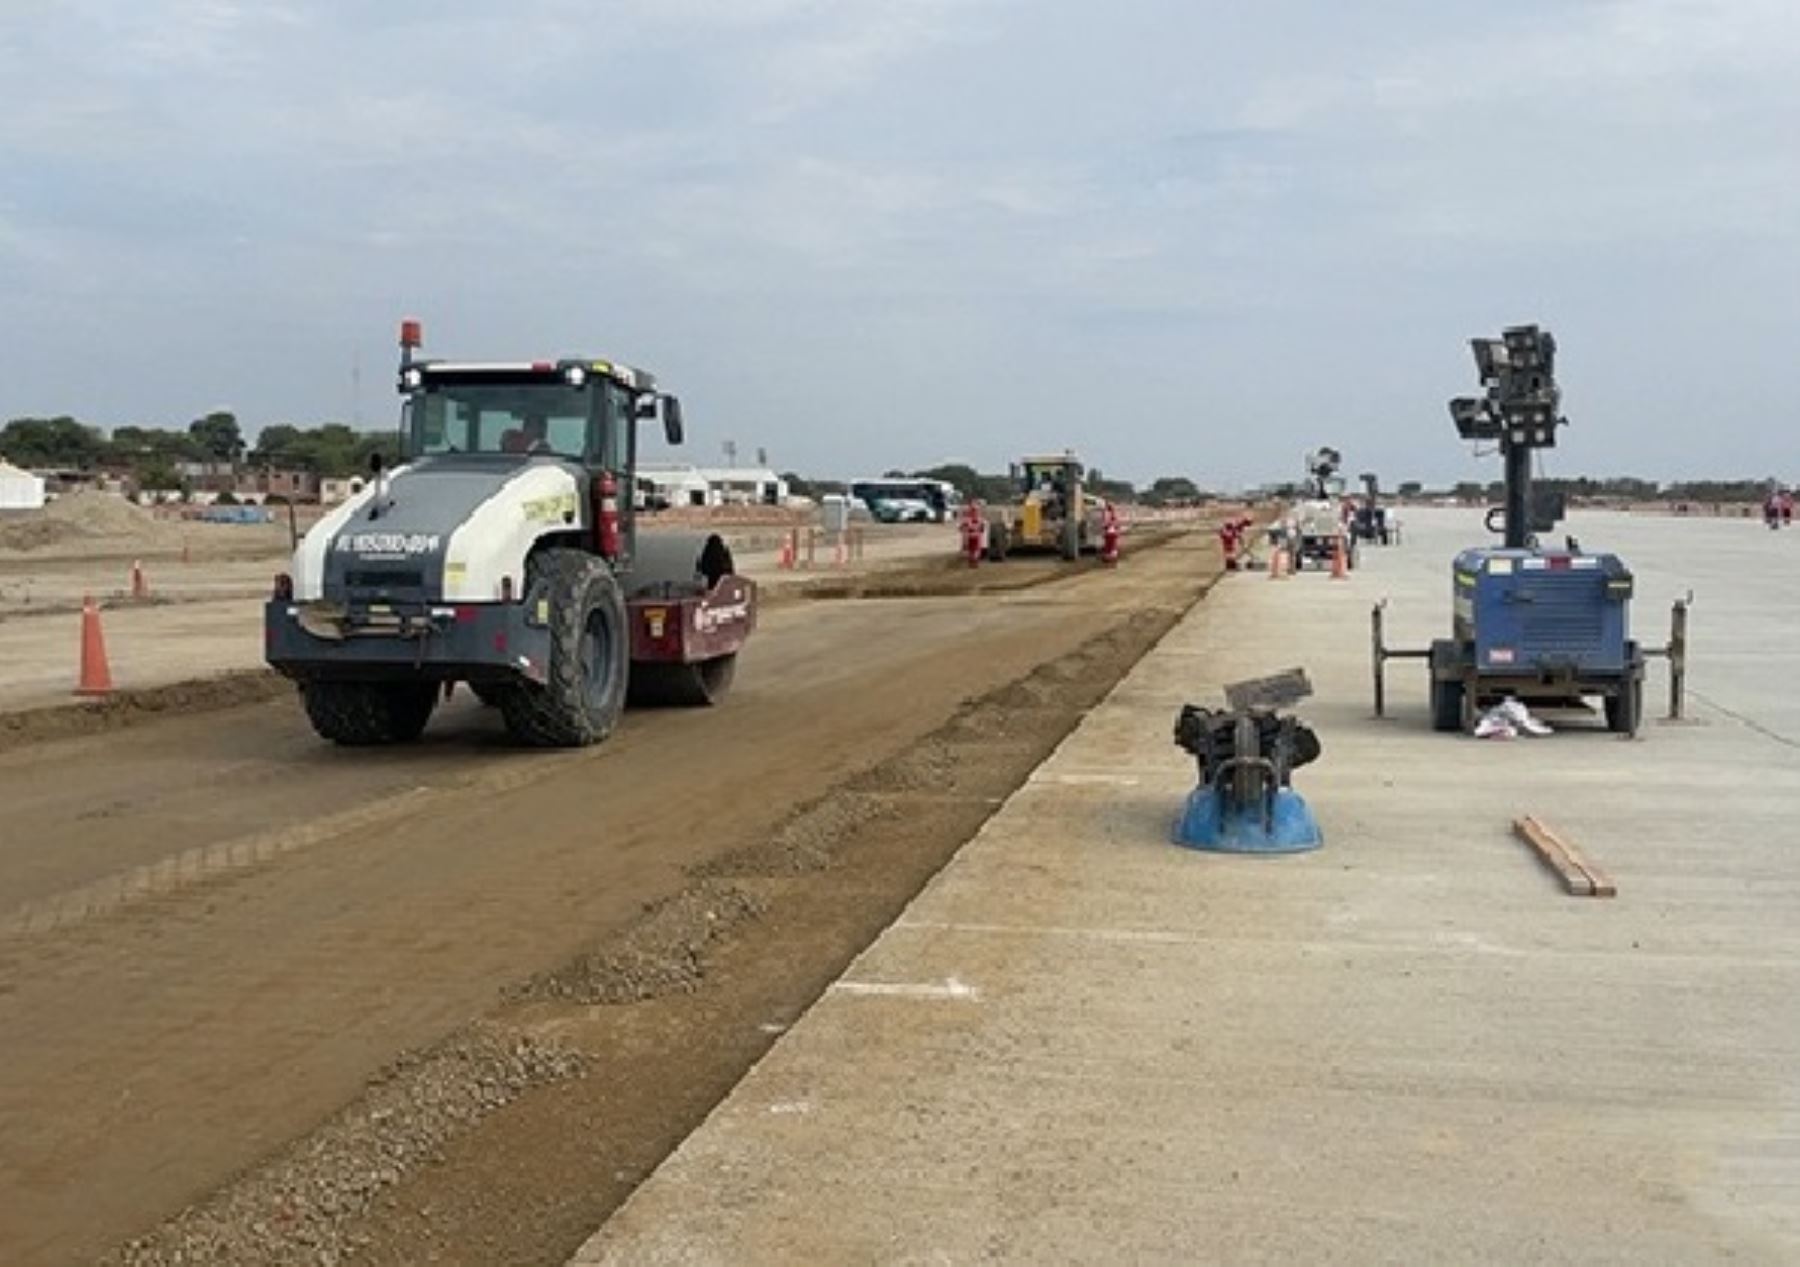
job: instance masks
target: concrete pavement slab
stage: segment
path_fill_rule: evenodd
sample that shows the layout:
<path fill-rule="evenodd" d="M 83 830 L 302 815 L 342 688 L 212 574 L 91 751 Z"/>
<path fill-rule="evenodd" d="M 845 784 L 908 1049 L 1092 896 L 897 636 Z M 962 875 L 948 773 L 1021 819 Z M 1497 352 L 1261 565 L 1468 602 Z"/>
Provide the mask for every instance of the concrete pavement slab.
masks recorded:
<path fill-rule="evenodd" d="M 1695 589 L 1693 720 L 1620 741 L 1591 720 L 1542 739 L 1488 742 L 1430 732 L 1422 667 L 1394 665 L 1387 721 L 1371 717 L 1367 615 L 1376 598 L 1391 599 L 1390 641 L 1420 644 L 1448 625 L 1450 556 L 1482 535 L 1472 515 L 1412 512 L 1405 546 L 1367 550 L 1351 579 L 1232 577 L 1146 658 L 580 1254 L 579 1263 L 948 1262 L 1790 1262 L 1800 1258 L 1800 687 L 1791 614 L 1800 595 L 1800 538 L 1745 523 L 1578 515 L 1569 529 L 1588 545 L 1622 552 L 1639 572 L 1638 636 L 1661 640 L 1667 598 Z M 1169 736 L 1180 703 L 1215 701 L 1223 683 L 1297 665 L 1310 670 L 1318 693 L 1300 709 L 1321 732 L 1326 754 L 1296 777 L 1328 836 L 1323 851 L 1287 858 L 1231 858 L 1184 851 L 1166 842 L 1193 770 Z M 1508 830 L 1530 812 L 1574 839 L 1619 882 L 1616 900 L 1569 898 Z"/>

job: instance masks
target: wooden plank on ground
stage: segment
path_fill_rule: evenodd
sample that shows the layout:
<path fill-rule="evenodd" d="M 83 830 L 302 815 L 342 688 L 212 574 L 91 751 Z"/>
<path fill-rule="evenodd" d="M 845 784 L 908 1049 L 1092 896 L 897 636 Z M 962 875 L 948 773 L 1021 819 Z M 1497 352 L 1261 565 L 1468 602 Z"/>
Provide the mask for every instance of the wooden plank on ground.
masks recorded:
<path fill-rule="evenodd" d="M 1584 855 L 1579 848 L 1535 817 L 1528 816 L 1514 821 L 1514 831 L 1561 880 L 1567 892 L 1573 895 L 1609 898 L 1617 895 L 1616 885 L 1608 874 Z"/>

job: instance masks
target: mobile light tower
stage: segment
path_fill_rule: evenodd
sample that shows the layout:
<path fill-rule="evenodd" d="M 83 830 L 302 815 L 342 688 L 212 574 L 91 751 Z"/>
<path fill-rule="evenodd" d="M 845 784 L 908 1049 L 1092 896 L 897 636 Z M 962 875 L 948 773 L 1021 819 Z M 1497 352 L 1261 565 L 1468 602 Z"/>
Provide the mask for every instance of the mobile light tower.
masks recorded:
<path fill-rule="evenodd" d="M 1567 426 L 1555 377 L 1556 341 L 1535 325 L 1506 329 L 1501 338 L 1471 340 L 1484 395 L 1450 401 L 1450 412 L 1461 439 L 1496 445 L 1505 468 L 1505 503 L 1488 511 L 1487 528 L 1501 537 L 1501 545 L 1466 549 L 1453 561 L 1453 632 L 1424 650 L 1396 650 L 1384 646 L 1382 605 L 1372 613 L 1376 712 L 1384 712 L 1383 666 L 1388 658 L 1416 658 L 1429 660 L 1433 726 L 1440 731 L 1468 730 L 1484 708 L 1509 697 L 1548 707 L 1585 707 L 1588 697 L 1600 698 L 1609 730 L 1629 737 L 1640 725 L 1646 656 L 1671 658 L 1671 715 L 1679 717 L 1685 662 L 1686 601 L 1675 604 L 1675 631 L 1667 648 L 1647 651 L 1630 637 L 1629 608 L 1634 589 L 1634 575 L 1616 554 L 1584 552 L 1572 539 L 1561 548 L 1541 547 L 1537 534 L 1553 531 L 1565 512 L 1562 496 L 1534 494 L 1531 470 L 1536 452 L 1555 447 L 1558 429 Z"/>

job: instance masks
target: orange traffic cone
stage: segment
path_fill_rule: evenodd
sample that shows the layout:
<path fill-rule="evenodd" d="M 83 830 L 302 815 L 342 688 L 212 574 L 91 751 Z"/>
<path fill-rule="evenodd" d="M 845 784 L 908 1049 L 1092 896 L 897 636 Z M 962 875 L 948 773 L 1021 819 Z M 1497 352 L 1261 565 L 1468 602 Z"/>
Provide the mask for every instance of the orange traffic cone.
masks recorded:
<path fill-rule="evenodd" d="M 795 541 L 797 534 L 797 530 L 783 538 L 779 556 L 778 567 L 782 570 L 793 570 L 796 564 L 797 549 Z"/>
<path fill-rule="evenodd" d="M 145 600 L 148 596 L 147 581 L 140 561 L 134 560 L 130 572 L 130 587 L 131 597 L 135 600 Z"/>
<path fill-rule="evenodd" d="M 1284 547 L 1276 547 L 1271 556 L 1269 574 L 1271 580 L 1286 579 L 1288 567 L 1288 553 Z"/>
<path fill-rule="evenodd" d="M 103 696 L 111 694 L 113 687 L 102 633 L 99 610 L 90 596 L 84 599 L 82 614 L 80 660 L 80 678 L 74 693 L 81 696 Z"/>
<path fill-rule="evenodd" d="M 1343 535 L 1339 534 L 1334 540 L 1334 546 L 1331 575 L 1333 580 L 1342 580 L 1347 579 L 1348 573 L 1347 560 Z"/>

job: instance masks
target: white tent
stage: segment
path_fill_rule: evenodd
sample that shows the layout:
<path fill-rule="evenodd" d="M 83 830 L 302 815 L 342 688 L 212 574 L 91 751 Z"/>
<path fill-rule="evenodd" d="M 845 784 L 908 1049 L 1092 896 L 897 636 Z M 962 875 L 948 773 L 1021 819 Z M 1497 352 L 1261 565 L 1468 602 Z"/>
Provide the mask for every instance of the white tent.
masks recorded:
<path fill-rule="evenodd" d="M 45 484 L 42 478 L 12 465 L 0 458 L 0 510 L 39 510 L 45 505 Z"/>

